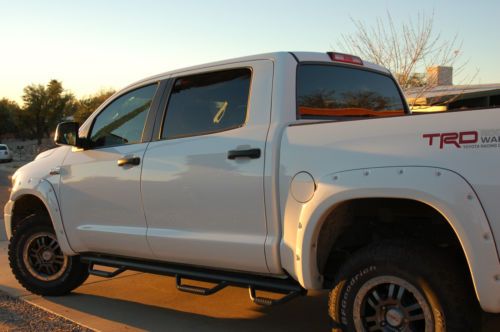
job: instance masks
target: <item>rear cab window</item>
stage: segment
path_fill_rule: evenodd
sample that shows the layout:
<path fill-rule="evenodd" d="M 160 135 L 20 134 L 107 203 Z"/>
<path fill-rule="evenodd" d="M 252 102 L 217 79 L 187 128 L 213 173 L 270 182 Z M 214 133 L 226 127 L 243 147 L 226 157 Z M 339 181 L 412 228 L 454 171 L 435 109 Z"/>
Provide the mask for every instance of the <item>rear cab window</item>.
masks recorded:
<path fill-rule="evenodd" d="M 372 70 L 350 66 L 323 64 L 302 64 L 298 66 L 297 77 L 297 119 L 320 119 L 340 121 L 380 117 L 400 116 L 409 113 L 399 89 L 392 77 Z"/>

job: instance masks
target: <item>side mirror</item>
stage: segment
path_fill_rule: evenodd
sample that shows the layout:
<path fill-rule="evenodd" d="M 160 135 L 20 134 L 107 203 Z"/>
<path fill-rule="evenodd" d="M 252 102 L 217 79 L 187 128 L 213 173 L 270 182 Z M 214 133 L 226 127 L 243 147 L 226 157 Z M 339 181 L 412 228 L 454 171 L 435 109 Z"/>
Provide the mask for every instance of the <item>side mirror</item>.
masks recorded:
<path fill-rule="evenodd" d="M 79 124 L 75 122 L 63 122 L 58 124 L 55 134 L 54 142 L 58 145 L 68 145 L 78 147 L 82 147 L 80 141 L 78 137 L 78 132 Z"/>

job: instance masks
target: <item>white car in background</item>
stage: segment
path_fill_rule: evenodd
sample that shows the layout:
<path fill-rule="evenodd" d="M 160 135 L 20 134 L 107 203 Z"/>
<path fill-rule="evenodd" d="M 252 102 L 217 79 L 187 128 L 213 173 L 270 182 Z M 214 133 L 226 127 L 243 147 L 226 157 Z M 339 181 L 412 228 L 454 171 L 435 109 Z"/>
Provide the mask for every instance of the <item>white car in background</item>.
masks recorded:
<path fill-rule="evenodd" d="M 11 162 L 13 159 L 13 154 L 7 145 L 4 144 L 0 144 L 0 162 Z"/>

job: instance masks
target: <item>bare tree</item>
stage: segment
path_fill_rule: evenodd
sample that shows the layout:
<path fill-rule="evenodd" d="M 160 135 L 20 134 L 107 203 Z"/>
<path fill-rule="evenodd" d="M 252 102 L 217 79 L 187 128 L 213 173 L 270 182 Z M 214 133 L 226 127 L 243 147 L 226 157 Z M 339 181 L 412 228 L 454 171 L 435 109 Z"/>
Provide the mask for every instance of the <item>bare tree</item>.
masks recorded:
<path fill-rule="evenodd" d="M 435 66 L 453 66 L 456 74 L 463 70 L 465 63 L 457 63 L 461 55 L 462 43 L 458 40 L 456 34 L 451 40 L 444 40 L 440 34 L 434 32 L 434 14 L 428 15 L 420 13 L 413 19 L 396 24 L 388 11 L 386 18 L 378 18 L 374 26 L 367 26 L 363 21 L 352 19 L 356 29 L 355 33 L 343 35 L 338 46 L 348 53 L 356 54 L 369 61 L 382 65 L 390 70 L 405 91 L 412 88 L 419 90 L 421 96 L 429 87 L 426 81 L 426 75 L 422 74 L 427 68 Z"/>

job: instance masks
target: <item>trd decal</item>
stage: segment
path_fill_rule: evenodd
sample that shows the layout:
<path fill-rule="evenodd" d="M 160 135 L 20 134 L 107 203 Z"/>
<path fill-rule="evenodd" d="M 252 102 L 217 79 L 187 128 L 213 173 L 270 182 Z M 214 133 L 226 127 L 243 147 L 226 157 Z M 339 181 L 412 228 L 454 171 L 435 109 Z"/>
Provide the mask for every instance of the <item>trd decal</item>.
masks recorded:
<path fill-rule="evenodd" d="M 496 148 L 500 147 L 500 129 L 487 129 L 489 130 L 455 132 L 437 133 L 427 133 L 422 135 L 422 138 L 426 141 L 429 146 L 437 146 L 442 150 L 445 146 L 449 146 L 453 148 Z"/>
<path fill-rule="evenodd" d="M 477 131 L 467 131 L 465 132 L 455 132 L 441 133 L 423 134 L 423 138 L 427 138 L 430 146 L 432 146 L 435 142 L 439 144 L 439 148 L 442 150 L 445 144 L 453 145 L 460 149 L 463 144 L 470 144 L 478 142 L 478 136 L 479 136 Z"/>

